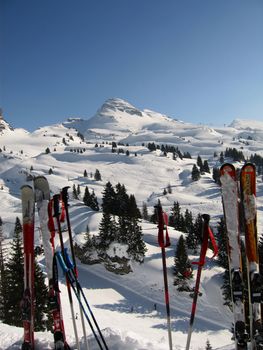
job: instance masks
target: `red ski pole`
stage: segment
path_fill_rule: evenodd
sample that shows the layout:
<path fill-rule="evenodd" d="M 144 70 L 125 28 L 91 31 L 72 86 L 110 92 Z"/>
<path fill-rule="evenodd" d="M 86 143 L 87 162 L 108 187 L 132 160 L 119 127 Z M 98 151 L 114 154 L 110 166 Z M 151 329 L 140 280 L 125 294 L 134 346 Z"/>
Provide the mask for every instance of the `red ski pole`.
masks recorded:
<path fill-rule="evenodd" d="M 217 253 L 218 249 L 214 239 L 214 237 L 209 225 L 210 216 L 208 214 L 204 214 L 202 215 L 203 221 L 203 240 L 201 249 L 199 262 L 195 262 L 198 266 L 197 276 L 196 281 L 194 292 L 194 296 L 193 298 L 191 314 L 187 339 L 186 350 L 189 350 L 191 338 L 193 327 L 196 310 L 197 304 L 197 298 L 198 300 L 200 282 L 202 269 L 205 263 L 205 258 L 208 246 L 208 241 L 209 237 L 210 237 L 212 244 L 214 248 L 214 257 Z"/>
<path fill-rule="evenodd" d="M 171 330 L 170 311 L 169 296 L 168 283 L 167 274 L 166 261 L 166 257 L 165 248 L 169 246 L 170 246 L 170 241 L 168 233 L 167 224 L 168 226 L 168 219 L 167 214 L 162 211 L 162 208 L 160 204 L 156 206 L 158 222 L 158 241 L 159 245 L 161 248 L 162 257 L 163 271 L 164 285 L 165 293 L 165 298 L 167 317 L 168 335 L 169 345 L 169 349 L 172 350 L 172 339 Z M 164 231 L 165 233 L 165 239 L 164 236 Z"/>

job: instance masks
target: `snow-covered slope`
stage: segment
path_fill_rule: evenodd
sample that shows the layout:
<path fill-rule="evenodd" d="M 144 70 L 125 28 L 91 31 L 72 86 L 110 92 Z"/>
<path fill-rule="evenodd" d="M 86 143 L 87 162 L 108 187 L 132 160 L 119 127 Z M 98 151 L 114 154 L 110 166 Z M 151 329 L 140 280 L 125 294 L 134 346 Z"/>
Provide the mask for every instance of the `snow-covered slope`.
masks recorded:
<path fill-rule="evenodd" d="M 219 166 L 219 153 L 229 147 L 236 148 L 243 151 L 246 156 L 257 153 L 263 156 L 263 123 L 249 120 L 249 124 L 235 121 L 229 127 L 213 128 L 203 125 L 188 124 L 149 110 L 141 111 L 121 99 L 112 99 L 105 102 L 95 115 L 90 120 L 72 119 L 62 124 L 44 127 L 30 133 L 22 129 L 5 128 L 0 135 L 0 183 L 1 217 L 3 221 L 5 238 L 12 238 L 15 216 L 21 217 L 20 186 L 26 182 L 30 183 L 31 175 L 44 175 L 48 178 L 53 194 L 65 186 L 79 185 L 83 197 L 85 186 L 94 191 L 100 203 L 105 183 L 110 180 L 112 184 L 123 183 L 129 192 L 135 195 L 139 207 L 146 202 L 150 213 L 159 198 L 168 212 L 175 201 L 179 201 L 183 212 L 187 207 L 195 215 L 208 212 L 211 216 L 214 227 L 222 214 L 222 207 L 219 187 L 214 183 L 211 174 L 203 175 L 198 182 L 191 182 L 191 170 L 198 154 L 207 159 L 210 167 Z M 157 228 L 148 222 L 142 222 L 144 237 L 147 247 L 145 262 L 141 265 L 133 264 L 133 272 L 126 276 L 115 276 L 100 265 L 88 266 L 79 264 L 80 278 L 90 303 L 101 327 L 111 350 L 141 350 L 146 349 L 163 350 L 168 348 L 163 290 L 161 253 L 156 240 Z M 220 286 L 222 282 L 222 269 L 209 260 L 202 276 L 201 290 L 203 294 L 199 301 L 192 345 L 193 350 L 205 348 L 206 339 L 209 340 L 214 349 L 224 346 L 224 350 L 233 350 L 230 331 L 232 320 L 231 313 L 223 304 Z M 172 245 L 167 251 L 167 262 L 169 277 L 174 349 L 185 349 L 186 336 L 192 299 L 185 293 L 180 293 L 174 288 L 172 269 L 175 245 L 181 233 L 170 229 Z M 70 200 L 70 214 L 76 241 L 81 242 L 88 223 L 91 234 L 97 234 L 102 213 L 93 211 L 83 205 L 82 201 Z M 0 349 L 19 349 L 21 343 L 22 329 L 0 324 Z M 192 159 L 174 159 L 169 152 L 166 158 L 159 149 L 151 153 L 144 144 L 152 142 L 163 144 L 172 144 L 183 152 L 190 152 Z M 66 323 L 66 329 L 70 344 L 74 347 L 74 340 L 64 281 L 61 287 Z M 260 233 L 263 227 L 263 182 L 258 178 L 258 224 Z M 52 335 L 48 333 L 37 333 L 37 349 L 52 349 Z M 112 153 L 111 141 L 121 142 L 124 154 Z M 95 181 L 92 175 L 98 168 L 102 177 L 102 181 Z M 163 189 L 171 185 L 172 193 L 163 195 Z M 96 349 L 94 339 L 90 336 L 91 350 Z M 84 170 L 88 171 L 88 177 L 83 176 Z M 196 260 L 198 256 L 192 256 L 191 260 Z M 45 270 L 44 258 L 41 262 Z M 124 153 L 129 150 L 129 157 Z M 85 136 L 84 141 L 79 133 Z M 157 310 L 153 309 L 157 303 Z M 8 245 L 9 239 L 4 242 Z"/>
<path fill-rule="evenodd" d="M 232 147 L 242 147 L 246 151 L 246 146 L 242 145 L 243 140 L 251 139 L 251 144 L 254 145 L 254 140 L 260 143 L 256 147 L 259 152 L 262 152 L 263 134 L 263 127 L 262 122 L 252 120 L 244 122 L 236 120 L 228 127 L 214 128 L 203 125 L 198 125 L 187 123 L 173 119 L 160 113 L 148 110 L 141 111 L 124 100 L 118 99 L 108 99 L 102 106 L 93 117 L 87 120 L 79 119 L 70 119 L 62 125 L 75 128 L 80 132 L 90 141 L 95 142 L 102 140 L 114 141 L 131 144 L 140 144 L 148 142 L 156 142 L 176 145 L 184 152 L 189 152 L 196 155 L 200 154 L 207 156 L 211 154 L 211 147 L 215 151 L 219 152 L 232 145 Z"/>

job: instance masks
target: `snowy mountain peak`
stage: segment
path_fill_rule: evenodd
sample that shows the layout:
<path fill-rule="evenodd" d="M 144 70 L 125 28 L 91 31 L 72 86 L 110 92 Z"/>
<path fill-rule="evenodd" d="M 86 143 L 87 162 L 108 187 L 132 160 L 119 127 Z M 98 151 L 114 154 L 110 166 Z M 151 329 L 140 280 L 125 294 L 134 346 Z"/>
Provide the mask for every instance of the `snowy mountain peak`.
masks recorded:
<path fill-rule="evenodd" d="M 238 130 L 242 129 L 245 130 L 262 130 L 263 132 L 263 121 L 247 119 L 243 119 L 235 118 L 229 126 Z"/>
<path fill-rule="evenodd" d="M 133 115 L 142 116 L 142 112 L 132 105 L 126 101 L 122 99 L 118 98 L 111 98 L 107 100 L 106 100 L 98 111 L 97 114 L 102 115 L 111 116 L 112 112 L 114 114 L 120 112 L 125 112 L 131 115 Z"/>
<path fill-rule="evenodd" d="M 6 121 L 3 116 L 3 112 L 1 108 L 0 109 L 0 133 L 4 133 L 2 132 L 6 130 L 12 130 L 13 132 L 13 129 Z"/>

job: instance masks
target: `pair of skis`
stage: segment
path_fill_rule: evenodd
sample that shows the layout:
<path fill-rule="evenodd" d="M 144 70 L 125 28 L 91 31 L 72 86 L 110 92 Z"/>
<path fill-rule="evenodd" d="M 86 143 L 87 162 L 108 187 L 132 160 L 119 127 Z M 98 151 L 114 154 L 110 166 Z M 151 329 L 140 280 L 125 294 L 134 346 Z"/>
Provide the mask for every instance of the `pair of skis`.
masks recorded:
<path fill-rule="evenodd" d="M 28 184 L 21 187 L 23 227 L 24 259 L 24 291 L 21 303 L 23 325 L 24 329 L 24 340 L 22 346 L 22 350 L 27 350 L 34 349 L 34 316 L 35 312 L 34 299 L 34 272 L 35 268 L 34 263 L 34 234 L 35 212 L 35 202 L 37 206 L 44 250 L 49 284 L 49 299 L 50 309 L 52 313 L 53 320 L 54 342 L 56 350 L 69 350 L 70 348 L 66 341 L 60 299 L 58 284 L 58 276 L 56 262 L 53 258 L 55 249 L 54 245 L 54 241 L 50 236 L 50 231 L 48 225 L 48 208 L 50 197 L 49 185 L 45 177 L 39 176 L 34 179 L 34 188 Z"/>
<path fill-rule="evenodd" d="M 236 350 L 246 350 L 248 347 L 248 341 L 250 341 L 253 350 L 263 349 L 263 335 L 261 313 L 261 307 L 262 281 L 259 270 L 259 261 L 257 232 L 256 201 L 256 169 L 254 165 L 250 163 L 246 163 L 240 171 L 238 182 L 237 171 L 233 165 L 227 163 L 222 165 L 220 172 L 220 178 L 222 190 L 222 197 L 225 221 L 227 230 L 228 240 L 228 250 L 230 281 L 234 320 L 234 331 Z M 244 227 L 246 260 L 247 260 L 249 321 L 249 335 L 247 332 L 247 325 L 245 307 L 245 300 L 244 293 L 245 289 L 242 270 L 243 271 L 241 251 L 241 240 L 240 233 L 242 225 Z"/>
<path fill-rule="evenodd" d="M 21 303 L 24 332 L 24 341 L 21 350 L 34 349 L 34 255 L 34 230 L 35 208 L 35 203 L 37 203 L 38 214 L 43 241 L 49 286 L 49 304 L 53 319 L 54 342 L 56 350 L 69 350 L 70 348 L 66 341 L 60 298 L 60 293 L 58 285 L 58 275 L 57 262 L 54 256 L 55 252 L 54 238 L 56 230 L 53 219 L 53 210 L 52 206 L 60 195 L 56 196 L 51 202 L 50 195 L 49 185 L 46 177 L 39 176 L 34 179 L 34 188 L 28 185 L 22 186 L 21 190 L 22 200 L 24 248 L 24 285 L 25 285 L 23 298 Z M 80 349 L 78 337 L 72 298 L 69 290 L 69 298 L 71 307 L 73 324 L 78 349 Z M 84 321 L 82 316 L 83 333 L 86 349 L 88 349 Z M 72 240 L 72 236 L 68 214 L 68 210 L 66 209 L 67 222 L 70 239 Z M 67 194 L 67 188 L 63 189 L 64 201 L 64 208 L 68 204 L 66 196 Z M 63 244 L 63 238 L 61 237 L 61 244 Z M 59 225 L 60 230 L 59 234 L 61 235 L 61 229 Z M 54 217 L 58 216 L 55 212 Z M 71 248 L 73 244 L 71 241 Z"/>

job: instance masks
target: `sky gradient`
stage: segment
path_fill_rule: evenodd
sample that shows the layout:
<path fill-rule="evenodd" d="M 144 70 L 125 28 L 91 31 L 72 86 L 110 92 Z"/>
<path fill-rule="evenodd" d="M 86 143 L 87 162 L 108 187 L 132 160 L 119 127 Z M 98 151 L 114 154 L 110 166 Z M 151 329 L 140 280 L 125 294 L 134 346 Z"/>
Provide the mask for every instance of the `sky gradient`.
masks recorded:
<path fill-rule="evenodd" d="M 229 124 L 234 118 L 263 120 L 263 0 L 80 0 L 76 1 L 66 0 L 0 0 L 0 105 L 3 109 L 5 119 L 15 127 L 23 127 L 29 130 L 33 130 L 40 126 L 58 123 L 71 116 L 87 118 L 92 117 L 106 99 L 114 97 L 123 98 L 140 109 L 151 109 L 188 122 L 218 125 Z"/>

